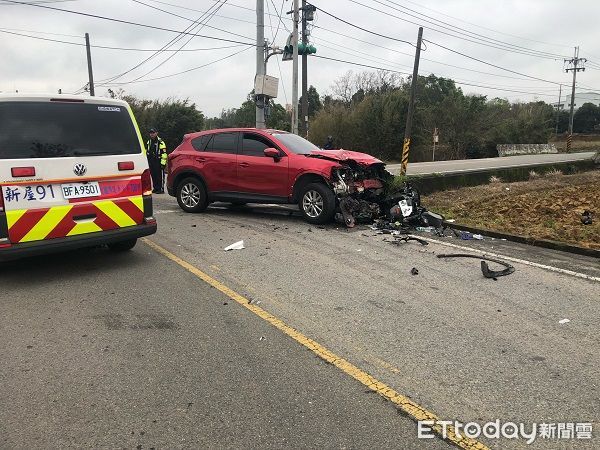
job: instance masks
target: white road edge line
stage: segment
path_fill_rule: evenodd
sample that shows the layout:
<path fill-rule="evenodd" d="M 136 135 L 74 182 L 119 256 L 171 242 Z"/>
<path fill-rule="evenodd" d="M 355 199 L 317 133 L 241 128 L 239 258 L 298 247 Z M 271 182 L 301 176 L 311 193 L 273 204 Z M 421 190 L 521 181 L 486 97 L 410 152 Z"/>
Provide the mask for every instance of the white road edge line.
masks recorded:
<path fill-rule="evenodd" d="M 415 237 L 423 239 L 429 242 L 437 243 L 446 246 L 484 255 L 495 257 L 522 264 L 559 273 L 576 277 L 592 281 L 600 282 L 600 277 L 597 277 L 569 270 L 537 263 L 522 259 L 494 253 L 481 250 L 470 247 L 463 246 L 426 237 L 420 235 Z"/>

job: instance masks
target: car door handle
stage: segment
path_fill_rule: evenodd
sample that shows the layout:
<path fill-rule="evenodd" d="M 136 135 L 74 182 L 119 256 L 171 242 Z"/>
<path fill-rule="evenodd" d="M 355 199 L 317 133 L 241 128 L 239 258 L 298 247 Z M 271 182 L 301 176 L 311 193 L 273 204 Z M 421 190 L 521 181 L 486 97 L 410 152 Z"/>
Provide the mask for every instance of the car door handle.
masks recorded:
<path fill-rule="evenodd" d="M 239 166 L 245 168 L 245 167 L 249 167 L 249 163 L 243 162 L 239 164 Z"/>
<path fill-rule="evenodd" d="M 206 160 L 205 158 L 201 157 L 195 157 L 195 160 L 198 162 L 205 162 Z"/>

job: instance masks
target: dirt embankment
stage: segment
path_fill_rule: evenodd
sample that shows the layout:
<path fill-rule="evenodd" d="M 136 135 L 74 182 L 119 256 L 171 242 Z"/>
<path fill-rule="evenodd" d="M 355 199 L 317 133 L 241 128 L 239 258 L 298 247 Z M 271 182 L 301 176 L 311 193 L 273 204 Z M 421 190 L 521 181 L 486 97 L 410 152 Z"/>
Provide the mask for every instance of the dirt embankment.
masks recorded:
<path fill-rule="evenodd" d="M 541 239 L 559 241 L 600 250 L 600 170 L 570 175 L 552 174 L 528 181 L 510 183 L 494 182 L 486 185 L 436 193 L 422 198 L 423 205 L 429 209 L 445 215 L 447 219 L 455 219 L 457 223 Z M 593 211 L 593 225 L 584 225 L 581 219 L 585 210 Z"/>

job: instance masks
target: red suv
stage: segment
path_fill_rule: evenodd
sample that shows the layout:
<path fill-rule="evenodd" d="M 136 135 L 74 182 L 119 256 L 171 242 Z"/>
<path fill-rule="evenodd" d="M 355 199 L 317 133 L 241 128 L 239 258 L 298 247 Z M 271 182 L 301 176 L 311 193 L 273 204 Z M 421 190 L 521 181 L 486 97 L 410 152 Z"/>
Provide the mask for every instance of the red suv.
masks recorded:
<path fill-rule="evenodd" d="M 183 141 L 169 156 L 167 189 L 169 194 L 176 197 L 181 208 L 187 212 L 199 212 L 205 210 L 211 201 L 230 202 L 234 204 L 257 203 L 269 203 L 298 204 L 302 214 L 308 222 L 317 224 L 331 221 L 338 210 L 346 219 L 348 213 L 356 213 L 364 202 L 373 202 L 384 194 L 384 181 L 388 174 L 382 162 L 367 154 L 342 150 L 321 150 L 310 142 L 297 135 L 284 131 L 247 128 L 236 128 L 204 131 L 185 135 Z M 344 210 L 344 198 L 348 206 Z"/>

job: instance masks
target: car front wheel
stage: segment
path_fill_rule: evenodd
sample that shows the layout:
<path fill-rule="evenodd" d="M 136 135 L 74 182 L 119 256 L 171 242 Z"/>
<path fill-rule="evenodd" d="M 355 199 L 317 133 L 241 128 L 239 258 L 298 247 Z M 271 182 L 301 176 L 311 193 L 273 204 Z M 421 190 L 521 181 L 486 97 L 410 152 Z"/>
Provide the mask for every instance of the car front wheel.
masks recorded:
<path fill-rule="evenodd" d="M 183 180 L 178 186 L 176 195 L 179 206 L 186 212 L 194 213 L 204 211 L 208 206 L 207 192 L 202 182 L 195 178 L 190 177 Z"/>
<path fill-rule="evenodd" d="M 326 185 L 322 183 L 310 183 L 302 190 L 299 202 L 300 211 L 307 222 L 315 224 L 321 224 L 329 222 L 333 219 L 335 212 L 335 196 L 332 190 Z"/>

